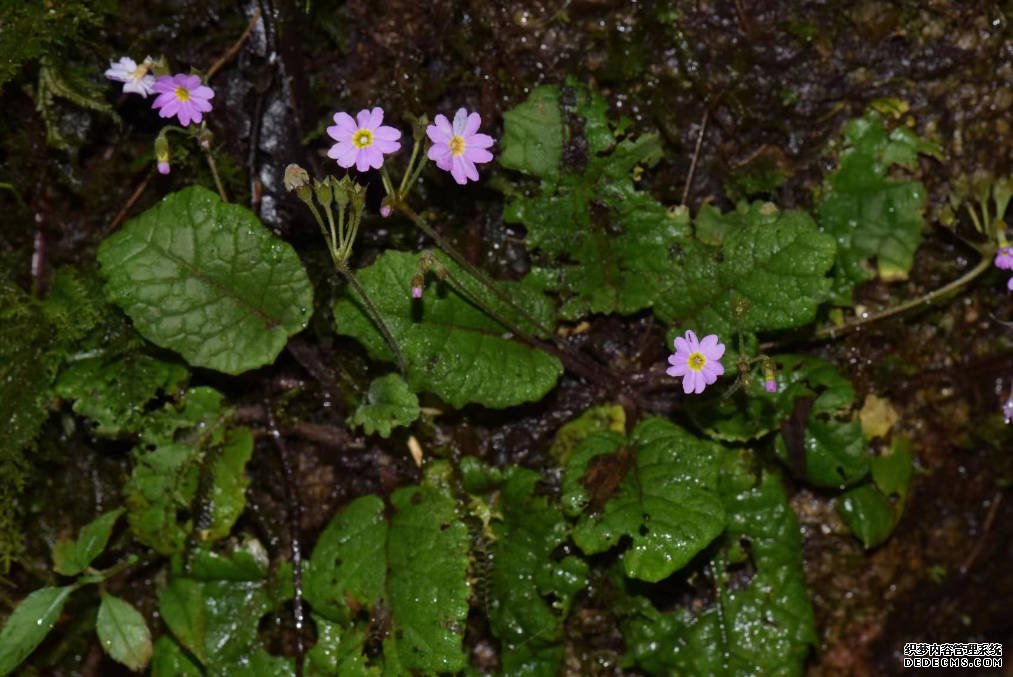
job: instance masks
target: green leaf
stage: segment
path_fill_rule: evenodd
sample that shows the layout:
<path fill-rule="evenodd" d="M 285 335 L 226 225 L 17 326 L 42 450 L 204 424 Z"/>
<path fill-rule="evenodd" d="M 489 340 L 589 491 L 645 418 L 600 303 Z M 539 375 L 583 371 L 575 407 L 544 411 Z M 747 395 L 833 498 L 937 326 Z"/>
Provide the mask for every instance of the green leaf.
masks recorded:
<path fill-rule="evenodd" d="M 330 521 L 314 550 L 305 579 L 305 596 L 318 614 L 352 632 L 362 633 L 369 627 L 368 617 L 390 628 L 384 641 L 384 674 L 422 673 L 431 674 L 459 671 L 467 664 L 462 644 L 469 594 L 467 580 L 469 533 L 457 514 L 457 503 L 447 489 L 423 486 L 398 489 L 391 496 L 391 510 L 387 512 L 381 499 L 368 495 L 351 503 Z M 351 660 L 352 650 L 345 646 L 342 660 Z"/>
<path fill-rule="evenodd" d="M 72 585 L 63 587 L 45 587 L 34 591 L 19 604 L 7 619 L 0 633 L 0 675 L 8 675 L 23 662 L 42 641 L 51 630 L 59 617 L 70 593 L 75 589 Z"/>
<path fill-rule="evenodd" d="M 87 358 L 71 365 L 61 373 L 55 387 L 57 394 L 64 398 L 74 400 L 74 412 L 93 420 L 97 425 L 95 432 L 100 435 L 114 436 L 124 432 L 134 432 L 138 427 L 146 405 L 161 392 L 170 394 L 181 386 L 189 372 L 181 365 L 165 362 L 141 353 L 130 353 L 110 360 L 99 357 Z"/>
<path fill-rule="evenodd" d="M 915 251 L 920 243 L 926 194 L 921 182 L 892 180 L 888 175 L 892 165 L 898 165 L 910 169 L 914 168 L 919 154 L 940 155 L 937 147 L 924 141 L 905 128 L 898 128 L 888 135 L 882 116 L 870 111 L 864 117 L 851 121 L 845 130 L 846 144 L 837 171 L 828 178 L 828 190 L 818 210 L 821 228 L 836 239 L 838 244 L 834 286 L 835 302 L 849 305 L 854 285 L 874 277 L 872 266 L 873 258 L 879 276 L 886 280 L 905 279 L 912 265 Z"/>
<path fill-rule="evenodd" d="M 631 538 L 631 545 L 622 555 L 623 568 L 627 576 L 651 582 L 662 580 L 684 566 L 723 530 L 725 515 L 717 491 L 718 470 L 721 460 L 719 446 L 701 440 L 663 419 L 646 419 L 634 429 L 628 447 L 615 437 L 606 438 L 612 445 L 614 452 L 603 454 L 601 434 L 592 435 L 575 451 L 566 469 L 564 484 L 564 504 L 578 480 L 587 489 L 590 512 L 582 515 L 574 529 L 573 540 L 587 555 L 602 552 L 616 545 L 623 536 Z M 596 505 L 601 499 L 601 494 L 608 498 L 603 508 Z M 617 474 L 621 479 L 616 487 Z"/>
<path fill-rule="evenodd" d="M 312 311 L 312 287 L 294 250 L 267 230 L 250 211 L 238 205 L 223 203 L 216 194 L 195 185 L 166 197 L 163 201 L 126 224 L 121 231 L 104 240 L 97 255 L 107 278 L 106 294 L 129 315 L 140 332 L 156 344 L 179 352 L 191 365 L 208 367 L 234 375 L 272 362 L 291 336 L 304 328 Z"/>
<path fill-rule="evenodd" d="M 812 609 L 805 589 L 801 552 L 802 543 L 799 527 L 777 475 L 766 473 L 758 474 L 749 457 L 744 454 L 724 465 L 720 490 L 728 518 L 728 530 L 712 569 L 718 576 L 716 587 L 720 603 L 696 612 L 685 609 L 669 613 L 659 612 L 646 598 L 633 599 L 635 613 L 622 627 L 632 662 L 650 674 L 711 675 L 717 674 L 770 675 L 801 675 L 809 649 L 817 640 Z"/>
<path fill-rule="evenodd" d="M 793 328 L 813 322 L 819 305 L 827 299 L 831 281 L 826 275 L 834 261 L 835 246 L 832 238 L 819 232 L 811 218 L 802 211 L 779 211 L 773 204 L 756 202 L 727 214 L 720 248 L 689 240 L 683 243 L 675 257 L 677 265 L 666 277 L 654 303 L 655 314 L 663 321 L 694 330 L 702 336 L 713 332 L 726 339 L 736 330 L 754 332 Z M 710 237 L 715 238 L 716 226 L 712 225 Z M 718 218 L 712 213 L 708 219 Z"/>
<path fill-rule="evenodd" d="M 142 445 L 137 449 L 137 461 L 124 491 L 131 529 L 138 540 L 165 555 L 180 552 L 195 525 L 202 540 L 216 540 L 226 537 L 245 506 L 246 479 L 244 470 L 252 452 L 252 434 L 247 428 L 227 428 L 230 411 L 222 409 L 222 395 L 213 389 L 201 387 L 188 390 L 180 404 L 171 404 L 145 418 L 141 430 Z"/>
<path fill-rule="evenodd" d="M 307 676 L 312 677 L 330 677 L 334 675 L 345 677 L 367 677 L 379 675 L 379 670 L 374 667 L 368 667 L 363 652 L 366 639 L 366 632 L 358 629 L 345 630 L 341 624 L 331 622 L 322 617 L 314 615 L 313 620 L 317 633 L 317 641 L 307 654 Z"/>
<path fill-rule="evenodd" d="M 647 194 L 636 190 L 632 176 L 636 166 L 654 164 L 662 156 L 659 137 L 649 134 L 617 142 L 607 119 L 603 98 L 578 87 L 567 90 L 573 99 L 573 125 L 571 144 L 582 147 L 580 161 L 554 181 L 544 183 L 540 193 L 530 197 L 512 196 L 504 213 L 504 220 L 523 224 L 527 230 L 526 245 L 540 258 L 548 260 L 539 273 L 564 300 L 560 315 L 569 320 L 591 313 L 632 313 L 651 305 L 671 271 L 670 249 L 688 232 L 686 212 L 670 212 Z M 550 105 L 547 99 L 537 105 Z"/>
<path fill-rule="evenodd" d="M 540 399 L 554 386 L 563 368 L 555 357 L 510 339 L 501 325 L 462 297 L 455 288 L 443 283 L 430 284 L 421 302 L 411 299 L 409 291 L 418 268 L 418 255 L 389 250 L 368 267 L 358 272 L 357 277 L 389 328 L 404 354 L 407 364 L 407 379 L 412 388 L 433 392 L 455 408 L 472 401 L 490 407 L 504 407 Z M 338 333 L 354 337 L 366 347 L 372 357 L 394 362 L 394 355 L 353 292 L 354 299 L 339 299 L 333 308 Z M 545 298 L 515 283 L 500 282 L 501 287 L 545 324 L 551 324 L 551 310 Z M 469 276 L 454 263 L 440 259 L 456 280 L 464 280 Z M 514 316 L 492 297 L 489 301 L 500 313 Z"/>
<path fill-rule="evenodd" d="M 422 487 L 406 487 L 393 492 L 391 502 L 394 512 L 390 520 L 387 550 L 389 568 L 386 599 L 393 617 L 392 632 L 384 643 L 385 661 L 394 660 L 408 670 L 429 673 L 454 672 L 463 669 L 467 662 L 462 643 L 468 610 L 469 588 L 467 582 L 468 559 L 470 540 L 467 529 L 457 514 L 456 502 L 448 492 Z"/>
<path fill-rule="evenodd" d="M 845 491 L 837 500 L 837 511 L 850 529 L 862 542 L 865 548 L 873 548 L 886 540 L 896 524 L 892 505 L 889 499 L 873 486 L 868 483 Z"/>
<path fill-rule="evenodd" d="M 317 613 L 333 621 L 348 625 L 361 610 L 371 611 L 383 595 L 386 562 L 387 524 L 384 514 L 385 507 L 382 500 L 375 496 L 363 496 L 344 507 L 328 524 L 317 542 L 304 575 L 304 596 Z"/>
<path fill-rule="evenodd" d="M 167 626 L 177 640 L 205 666 L 209 674 L 219 674 L 232 671 L 251 660 L 263 649 L 258 635 L 260 619 L 280 605 L 281 599 L 272 593 L 269 581 L 246 582 L 228 581 L 215 581 L 199 582 L 191 579 L 176 578 L 164 588 L 159 597 L 159 610 Z M 290 575 L 290 567 L 284 570 Z"/>
<path fill-rule="evenodd" d="M 178 643 L 169 635 L 164 635 L 154 642 L 152 662 L 151 660 L 152 677 L 203 677 L 204 674 L 199 665 L 192 660 Z"/>
<path fill-rule="evenodd" d="M 108 594 L 103 593 L 96 621 L 96 631 L 103 648 L 110 657 L 136 672 L 146 667 L 152 656 L 153 649 L 150 632 L 143 616 L 128 602 Z"/>
<path fill-rule="evenodd" d="M 559 674 L 564 657 L 563 624 L 575 594 L 585 587 L 588 567 L 586 561 L 570 555 L 557 560 L 553 555 L 557 548 L 568 540 L 569 529 L 559 509 L 542 496 L 536 494 L 536 486 L 543 478 L 534 471 L 515 467 L 510 470 L 500 494 L 499 505 L 503 518 L 493 525 L 494 545 L 491 554 L 492 569 L 489 573 L 487 607 L 490 629 L 500 639 L 503 674 L 545 675 L 549 676 Z"/>
<path fill-rule="evenodd" d="M 804 455 L 803 469 L 806 480 L 818 486 L 830 488 L 842 488 L 860 481 L 869 472 L 869 455 L 858 417 L 853 410 L 854 392 L 850 382 L 830 363 L 819 358 L 785 355 L 774 358 L 780 368 L 775 407 L 785 419 L 798 407 L 804 407 L 811 397 L 811 407 L 805 417 L 805 428 L 797 448 L 790 449 L 784 433 L 775 439 L 775 451 L 789 466 L 798 469 L 797 459 L 791 456 L 800 452 Z"/>
<path fill-rule="evenodd" d="M 233 526 L 245 508 L 246 489 L 249 483 L 245 473 L 245 467 L 252 454 L 253 448 L 253 434 L 248 428 L 242 427 L 228 430 L 222 447 L 216 453 L 210 469 L 211 485 L 205 514 L 206 526 L 200 530 L 201 540 L 210 541 L 222 539 L 229 535 Z"/>
<path fill-rule="evenodd" d="M 504 113 L 504 132 L 500 144 L 499 163 L 506 168 L 518 170 L 541 178 L 551 178 L 558 174 L 563 150 L 563 126 L 559 104 L 558 87 L 542 86 L 534 89 L 525 102 Z"/>
<path fill-rule="evenodd" d="M 360 403 L 350 420 L 351 426 L 361 426 L 367 435 L 377 433 L 385 439 L 390 436 L 393 427 L 408 426 L 420 416 L 418 397 L 398 374 L 389 374 L 373 380 L 368 391 L 366 400 Z"/>
<path fill-rule="evenodd" d="M 906 502 L 913 472 L 913 463 L 914 459 L 911 441 L 905 437 L 894 436 L 889 453 L 871 458 L 870 463 L 872 478 L 877 488 L 887 496 L 896 495 L 901 506 Z"/>
<path fill-rule="evenodd" d="M 255 581 L 264 579 L 268 573 L 270 562 L 264 546 L 255 538 L 248 536 L 242 542 L 229 548 L 227 553 L 218 552 L 203 544 L 197 545 L 191 553 L 190 573 L 193 578 L 205 581 L 210 580 Z"/>
<path fill-rule="evenodd" d="M 120 508 L 102 515 L 83 527 L 76 540 L 62 540 L 57 542 L 53 549 L 54 571 L 62 575 L 71 576 L 79 574 L 91 564 L 93 560 L 103 552 L 107 544 L 115 523 L 124 510 Z"/>

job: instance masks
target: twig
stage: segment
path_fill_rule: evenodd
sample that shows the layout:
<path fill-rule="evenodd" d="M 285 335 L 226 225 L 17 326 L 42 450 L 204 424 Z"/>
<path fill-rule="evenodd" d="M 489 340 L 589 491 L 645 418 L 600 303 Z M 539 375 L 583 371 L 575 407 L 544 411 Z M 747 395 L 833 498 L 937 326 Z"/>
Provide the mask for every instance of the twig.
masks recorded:
<path fill-rule="evenodd" d="M 980 536 L 969 554 L 960 567 L 960 575 L 966 575 L 980 554 L 984 546 L 985 540 L 991 528 L 996 516 L 1003 495 L 1001 492 L 996 494 L 992 501 L 982 527 Z"/>
<path fill-rule="evenodd" d="M 294 598 L 293 599 L 293 615 L 296 628 L 296 677 L 302 677 L 305 654 L 305 648 L 303 636 L 304 620 L 302 601 L 301 550 L 299 534 L 301 518 L 301 507 L 290 455 L 285 441 L 278 428 L 270 401 L 265 400 L 266 415 L 270 433 L 279 452 L 282 466 L 290 534 L 290 541 L 292 553 Z"/>
<path fill-rule="evenodd" d="M 138 185 L 109 225 L 102 234 L 105 235 L 119 227 L 127 217 L 134 206 L 143 194 L 154 175 L 154 170 L 149 170 L 146 176 Z"/>
<path fill-rule="evenodd" d="M 990 267 L 992 263 L 992 257 L 985 253 L 979 263 L 972 269 L 959 278 L 925 295 L 907 302 L 843 325 L 822 327 L 813 334 L 813 339 L 820 340 L 826 338 L 836 338 L 867 324 L 888 318 L 917 308 L 924 305 L 929 305 L 936 300 L 959 289 L 970 282 Z"/>
<path fill-rule="evenodd" d="M 204 153 L 206 157 L 208 165 L 211 171 L 216 187 L 223 202 L 228 202 L 228 199 L 218 172 L 215 160 L 214 160 L 210 150 L 206 150 Z"/>
<path fill-rule="evenodd" d="M 216 61 L 209 67 L 206 73 L 206 80 L 210 80 L 214 75 L 232 59 L 236 56 L 252 33 L 261 15 L 261 9 L 255 8 L 248 25 L 246 29 L 233 45 Z"/>
<path fill-rule="evenodd" d="M 701 149 L 702 143 L 709 119 L 709 108 L 706 108 L 702 120 L 700 129 L 692 158 L 691 164 L 684 188 L 681 201 L 681 205 L 685 206 L 687 201 L 698 160 Z"/>

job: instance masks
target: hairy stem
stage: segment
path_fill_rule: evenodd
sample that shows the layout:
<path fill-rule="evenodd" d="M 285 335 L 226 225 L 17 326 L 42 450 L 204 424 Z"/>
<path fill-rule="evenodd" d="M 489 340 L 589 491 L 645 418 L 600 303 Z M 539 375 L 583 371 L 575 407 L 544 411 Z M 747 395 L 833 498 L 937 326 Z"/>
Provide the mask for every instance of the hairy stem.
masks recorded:
<path fill-rule="evenodd" d="M 395 355 L 399 369 L 402 374 L 406 374 L 406 363 L 402 352 L 397 342 L 389 330 L 381 315 L 365 291 L 348 266 L 346 261 L 339 259 L 335 259 L 336 268 L 354 289 L 365 305 L 368 313 Z"/>
<path fill-rule="evenodd" d="M 920 297 L 840 326 L 823 327 L 814 333 L 814 339 L 836 338 L 865 325 L 885 319 L 925 306 L 958 290 L 972 281 L 988 269 L 991 265 L 993 252 L 986 250 L 981 252 L 983 257 L 975 267 L 960 277 L 941 287 Z"/>

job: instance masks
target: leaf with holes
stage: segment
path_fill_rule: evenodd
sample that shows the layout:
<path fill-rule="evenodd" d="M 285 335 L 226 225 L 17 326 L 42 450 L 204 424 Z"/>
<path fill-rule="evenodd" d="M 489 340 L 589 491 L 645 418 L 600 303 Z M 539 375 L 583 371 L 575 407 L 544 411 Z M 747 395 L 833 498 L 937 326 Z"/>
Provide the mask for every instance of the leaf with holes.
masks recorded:
<path fill-rule="evenodd" d="M 97 255 L 107 280 L 106 295 L 124 310 L 144 336 L 156 344 L 179 352 L 191 365 L 208 367 L 230 374 L 237 374 L 272 362 L 291 336 L 304 328 L 312 311 L 312 288 L 295 251 L 265 228 L 252 212 L 238 205 L 223 203 L 217 195 L 197 185 L 166 197 L 163 201 L 126 224 L 121 231 L 104 240 Z"/>
<path fill-rule="evenodd" d="M 455 408 L 471 402 L 491 407 L 504 407 L 540 399 L 554 386 L 562 368 L 557 358 L 512 339 L 504 327 L 466 299 L 449 283 L 429 283 L 422 300 L 412 300 L 409 291 L 418 268 L 419 255 L 389 250 L 356 275 L 404 353 L 407 364 L 407 381 L 414 388 L 433 392 Z M 334 315 L 338 333 L 354 337 L 364 345 L 373 357 L 387 361 L 395 361 L 392 352 L 354 292 L 351 298 L 339 299 L 334 305 Z M 546 298 L 516 283 L 500 282 L 501 287 L 543 324 L 552 325 L 552 310 Z M 508 315 L 521 324 L 525 322 L 479 286 L 455 264 L 441 258 L 442 264 L 468 289 L 480 294 L 500 313 Z"/>
<path fill-rule="evenodd" d="M 458 514 L 456 502 L 449 490 L 428 486 L 399 488 L 391 495 L 389 510 L 378 496 L 366 496 L 352 502 L 332 519 L 315 547 L 306 576 L 305 595 L 315 611 L 351 633 L 364 633 L 375 623 L 389 628 L 384 643 L 384 674 L 439 674 L 460 671 L 467 663 L 462 645 L 469 595 L 467 576 L 470 537 Z M 346 645 L 344 660 L 356 671 L 362 662 L 354 660 L 355 649 Z"/>
<path fill-rule="evenodd" d="M 601 96 L 579 87 L 566 87 L 565 97 L 569 102 L 568 153 L 575 156 L 556 180 L 544 182 L 540 192 L 532 196 L 512 196 L 504 213 L 504 220 L 523 224 L 527 230 L 526 245 L 542 263 L 538 275 L 563 297 L 561 316 L 573 320 L 590 313 L 633 312 L 650 306 L 674 265 L 667 253 L 688 231 L 688 211 L 670 212 L 648 194 L 636 189 L 632 175 L 638 165 L 652 165 L 662 157 L 659 137 L 650 134 L 617 142 Z M 503 156 L 523 153 L 538 138 L 543 146 L 555 146 L 561 139 L 558 125 L 526 128 L 525 133 L 503 137 Z M 520 115 L 534 109 L 555 111 L 552 115 L 558 117 L 561 109 L 560 94 L 555 88 L 541 88 L 528 101 L 513 110 Z M 518 168 L 533 172 L 531 164 L 516 163 Z M 537 167 L 536 174 L 555 177 L 555 173 L 548 173 Z"/>
<path fill-rule="evenodd" d="M 807 654 L 817 639 L 812 608 L 806 591 L 801 558 L 802 541 L 799 526 L 778 475 L 759 471 L 756 461 L 744 452 L 728 458 L 722 470 L 720 494 L 728 519 L 728 529 L 710 572 L 719 576 L 716 585 L 719 603 L 697 611 L 659 612 L 648 599 L 639 596 L 629 601 L 632 612 L 622 628 L 632 662 L 649 674 L 711 675 L 716 674 L 759 674 L 802 675 Z M 747 580 L 742 578 L 743 570 L 752 573 Z"/>
<path fill-rule="evenodd" d="M 161 392 L 171 394 L 182 385 L 189 375 L 187 369 L 181 365 L 163 361 L 142 353 L 133 352 L 111 359 L 100 357 L 87 358 L 73 363 L 62 372 L 54 387 L 58 395 L 74 401 L 73 408 L 75 412 L 96 422 L 96 434 L 112 436 L 137 430 L 145 405 Z"/>
<path fill-rule="evenodd" d="M 627 576 L 651 582 L 660 581 L 682 567 L 724 530 L 725 516 L 717 491 L 718 470 L 721 460 L 720 447 L 697 438 L 672 423 L 655 418 L 643 421 L 634 430 L 626 444 L 619 435 L 592 434 L 575 450 L 565 470 L 563 502 L 571 511 L 580 506 L 585 510 L 574 527 L 573 540 L 587 555 L 603 552 L 617 545 L 625 535 L 632 543 L 622 554 L 623 567 Z"/>
<path fill-rule="evenodd" d="M 559 508 L 545 497 L 536 493 L 536 485 L 543 479 L 537 472 L 513 466 L 507 473 L 496 504 L 503 518 L 493 523 L 493 544 L 486 602 L 491 630 L 501 643 L 501 657 L 504 674 L 554 675 L 559 673 L 564 658 L 563 624 L 575 594 L 585 587 L 588 569 L 586 561 L 571 555 L 556 559 L 554 552 L 569 539 L 569 528 Z"/>

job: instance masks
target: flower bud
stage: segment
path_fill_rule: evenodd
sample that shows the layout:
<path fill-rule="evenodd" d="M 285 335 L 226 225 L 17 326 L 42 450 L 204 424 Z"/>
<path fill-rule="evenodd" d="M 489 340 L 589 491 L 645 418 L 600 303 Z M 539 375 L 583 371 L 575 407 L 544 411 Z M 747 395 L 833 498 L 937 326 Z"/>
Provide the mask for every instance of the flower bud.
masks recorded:
<path fill-rule="evenodd" d="M 333 193 L 330 182 L 326 180 L 324 181 L 315 180 L 313 186 L 317 200 L 323 208 L 328 208 L 333 201 Z"/>
<path fill-rule="evenodd" d="M 380 207 L 379 212 L 382 218 L 389 218 L 392 213 L 392 208 L 390 202 L 389 197 L 384 197 L 381 203 Z"/>
<path fill-rule="evenodd" d="M 309 184 L 309 176 L 305 169 L 297 164 L 289 164 L 285 169 L 283 181 L 285 187 L 287 191 L 293 191 Z"/>
<path fill-rule="evenodd" d="M 165 175 L 170 174 L 170 147 L 166 136 L 164 133 L 157 136 L 154 143 L 155 157 L 157 165 L 157 169 L 160 174 Z"/>

